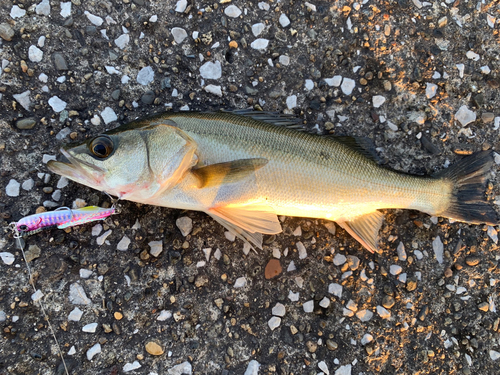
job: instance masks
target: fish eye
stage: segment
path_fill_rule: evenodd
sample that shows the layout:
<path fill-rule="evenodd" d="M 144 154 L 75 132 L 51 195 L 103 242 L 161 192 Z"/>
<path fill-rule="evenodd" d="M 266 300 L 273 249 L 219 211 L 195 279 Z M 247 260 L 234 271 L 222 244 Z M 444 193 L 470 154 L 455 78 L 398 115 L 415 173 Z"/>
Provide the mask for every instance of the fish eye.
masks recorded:
<path fill-rule="evenodd" d="M 27 231 L 28 230 L 28 226 L 24 224 L 23 224 L 19 226 L 19 230 L 23 231 Z"/>
<path fill-rule="evenodd" d="M 99 158 L 105 158 L 109 156 L 113 151 L 113 143 L 110 138 L 104 136 L 100 136 L 92 140 L 89 146 L 91 153 L 95 156 Z"/>

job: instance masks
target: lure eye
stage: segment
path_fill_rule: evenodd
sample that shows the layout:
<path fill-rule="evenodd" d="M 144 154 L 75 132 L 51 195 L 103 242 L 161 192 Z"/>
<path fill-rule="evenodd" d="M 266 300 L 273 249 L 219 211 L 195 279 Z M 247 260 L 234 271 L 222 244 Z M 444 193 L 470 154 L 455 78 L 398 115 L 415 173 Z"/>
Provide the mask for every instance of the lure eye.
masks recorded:
<path fill-rule="evenodd" d="M 93 155 L 99 158 L 105 158 L 109 156 L 113 151 L 114 147 L 113 148 L 113 143 L 110 138 L 104 136 L 100 136 L 92 140 L 89 147 L 90 150 Z"/>
<path fill-rule="evenodd" d="M 23 224 L 19 226 L 19 230 L 23 231 L 27 231 L 28 230 L 28 226 L 24 224 Z"/>

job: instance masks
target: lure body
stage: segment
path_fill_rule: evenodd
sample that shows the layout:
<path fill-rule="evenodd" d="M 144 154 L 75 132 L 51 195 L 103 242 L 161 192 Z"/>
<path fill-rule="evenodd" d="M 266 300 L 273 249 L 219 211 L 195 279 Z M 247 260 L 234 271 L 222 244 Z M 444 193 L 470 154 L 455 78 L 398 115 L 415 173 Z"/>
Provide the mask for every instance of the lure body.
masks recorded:
<path fill-rule="evenodd" d="M 47 227 L 55 227 L 62 229 L 95 221 L 102 220 L 116 212 L 116 208 L 114 206 L 110 208 L 103 208 L 96 206 L 88 206 L 80 209 L 61 208 L 53 211 L 30 215 L 19 220 L 16 224 L 16 228 L 20 233 L 30 235 L 38 232 Z"/>

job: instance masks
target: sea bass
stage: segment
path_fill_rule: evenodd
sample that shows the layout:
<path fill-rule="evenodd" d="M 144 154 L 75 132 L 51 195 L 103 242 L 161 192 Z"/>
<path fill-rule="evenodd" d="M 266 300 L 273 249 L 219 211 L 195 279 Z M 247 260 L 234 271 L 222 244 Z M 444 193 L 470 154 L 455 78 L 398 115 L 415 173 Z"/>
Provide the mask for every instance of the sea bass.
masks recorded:
<path fill-rule="evenodd" d="M 60 149 L 67 161 L 49 161 L 48 168 L 53 172 L 90 187 L 124 199 L 146 204 L 205 212 L 235 235 L 259 248 L 262 248 L 262 234 L 276 234 L 282 231 L 277 215 L 317 218 L 335 221 L 371 252 L 378 251 L 378 233 L 384 219 L 380 209 L 410 209 L 469 223 L 499 225 L 497 213 L 487 202 L 485 192 L 487 176 L 493 160 L 492 151 L 483 151 L 467 157 L 436 175 L 427 177 L 405 174 L 379 165 L 365 147 L 363 139 L 314 135 L 292 129 L 295 122 L 286 117 L 264 112 L 237 111 L 233 112 L 199 113 L 195 112 L 167 113 L 131 122 L 92 138 L 81 144 Z"/>

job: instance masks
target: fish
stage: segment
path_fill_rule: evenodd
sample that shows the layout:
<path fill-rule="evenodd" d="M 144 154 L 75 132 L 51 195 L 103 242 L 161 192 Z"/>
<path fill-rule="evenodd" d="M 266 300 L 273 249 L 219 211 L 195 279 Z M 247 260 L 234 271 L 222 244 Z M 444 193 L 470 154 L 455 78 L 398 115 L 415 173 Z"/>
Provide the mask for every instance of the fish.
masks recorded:
<path fill-rule="evenodd" d="M 21 235 L 31 235 L 39 232 L 44 229 L 54 227 L 61 229 L 84 224 L 103 219 L 116 213 L 116 208 L 113 206 L 109 208 L 103 208 L 96 206 L 89 206 L 78 209 L 71 209 L 67 207 L 62 207 L 50 212 L 44 212 L 31 215 L 24 217 L 14 224 L 16 229 Z"/>
<path fill-rule="evenodd" d="M 482 151 L 463 158 L 453 165 L 431 176 L 412 175 L 391 169 L 377 162 L 373 146 L 366 138 L 325 136 L 298 131 L 297 120 L 286 115 L 248 110 L 214 112 L 169 112 L 133 121 L 93 137 L 82 143 L 60 148 L 65 160 L 48 162 L 49 170 L 76 182 L 124 199 L 145 204 L 205 212 L 236 236 L 261 249 L 263 234 L 273 235 L 283 231 L 278 216 L 305 217 L 335 221 L 370 252 L 378 252 L 379 232 L 385 215 L 379 210 L 394 209 L 410 209 L 467 223 L 499 225 L 498 214 L 486 199 L 486 185 L 493 162 L 493 151 Z"/>

